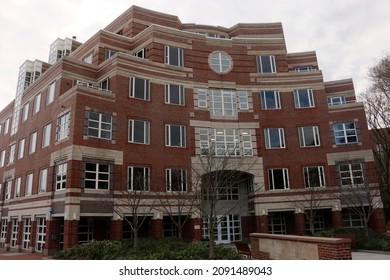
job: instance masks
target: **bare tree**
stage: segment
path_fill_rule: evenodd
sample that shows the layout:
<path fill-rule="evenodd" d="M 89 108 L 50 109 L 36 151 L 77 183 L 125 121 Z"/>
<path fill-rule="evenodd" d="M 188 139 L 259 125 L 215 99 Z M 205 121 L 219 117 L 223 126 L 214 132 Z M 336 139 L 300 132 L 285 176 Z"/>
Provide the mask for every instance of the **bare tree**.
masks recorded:
<path fill-rule="evenodd" d="M 253 184 L 252 176 L 248 176 L 248 172 L 256 162 L 249 158 L 234 156 L 236 153 L 232 150 L 217 154 L 214 146 L 207 148 L 206 153 L 203 149 L 202 155 L 197 156 L 192 168 L 193 178 L 193 189 L 195 193 L 196 207 L 206 222 L 206 231 L 209 238 L 209 259 L 215 259 L 215 240 L 214 233 L 218 225 L 222 221 L 223 217 L 227 215 L 237 208 L 243 205 L 243 202 L 248 201 L 248 197 L 256 191 Z M 247 193 L 247 197 L 239 197 L 238 190 L 238 186 L 244 183 L 250 184 L 251 192 Z"/>
<path fill-rule="evenodd" d="M 388 214 L 390 214 L 390 56 L 386 55 L 374 66 L 370 69 L 368 74 L 371 82 L 369 89 L 362 96 L 365 104 L 368 124 L 371 130 L 371 135 L 375 145 L 373 149 L 376 162 L 377 173 L 379 180 L 379 184 L 384 204 Z"/>

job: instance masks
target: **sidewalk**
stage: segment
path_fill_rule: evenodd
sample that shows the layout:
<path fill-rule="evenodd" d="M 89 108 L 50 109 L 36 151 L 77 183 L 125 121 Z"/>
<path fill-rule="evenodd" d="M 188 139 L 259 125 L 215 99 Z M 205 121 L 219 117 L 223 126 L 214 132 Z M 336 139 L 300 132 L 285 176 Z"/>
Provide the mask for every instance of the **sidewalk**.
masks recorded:
<path fill-rule="evenodd" d="M 390 260 L 390 252 L 373 251 L 359 250 L 357 251 L 352 251 L 352 260 Z"/>
<path fill-rule="evenodd" d="M 0 260 L 48 260 L 53 259 L 49 256 L 44 256 L 39 252 L 35 253 L 25 252 L 20 252 L 6 251 L 5 249 L 1 248 L 0 249 Z"/>

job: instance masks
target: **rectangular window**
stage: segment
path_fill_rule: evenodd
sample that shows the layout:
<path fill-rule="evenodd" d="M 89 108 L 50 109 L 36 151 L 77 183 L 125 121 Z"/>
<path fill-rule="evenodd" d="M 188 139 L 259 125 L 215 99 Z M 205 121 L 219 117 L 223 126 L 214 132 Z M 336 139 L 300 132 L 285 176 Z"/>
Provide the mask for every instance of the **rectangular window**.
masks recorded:
<path fill-rule="evenodd" d="M 3 167 L 5 164 L 5 159 L 6 151 L 4 150 L 3 149 L 0 153 L 0 167 Z"/>
<path fill-rule="evenodd" d="M 94 163 L 86 163 L 85 168 L 85 188 L 92 189 L 109 189 L 110 181 L 110 165 L 108 164 Z"/>
<path fill-rule="evenodd" d="M 7 219 L 2 219 L 1 222 L 1 226 L 0 239 L 5 239 L 7 234 L 7 223 L 8 225 Z"/>
<path fill-rule="evenodd" d="M 312 71 L 312 67 L 310 66 L 301 66 L 303 67 L 299 67 L 295 68 L 295 71 L 298 72 L 308 72 Z"/>
<path fill-rule="evenodd" d="M 209 155 L 210 144 L 209 137 L 209 129 L 207 128 L 199 128 L 199 142 L 201 151 L 200 154 L 203 155 Z"/>
<path fill-rule="evenodd" d="M 258 70 L 259 73 L 276 73 L 276 68 L 275 57 L 271 55 L 263 55 L 261 56 L 257 56 L 257 60 Z"/>
<path fill-rule="evenodd" d="M 131 77 L 130 80 L 130 97 L 140 99 L 146 100 L 150 100 L 150 81 L 147 79 L 140 78 L 136 77 Z"/>
<path fill-rule="evenodd" d="M 148 191 L 149 189 L 149 177 L 150 172 L 149 168 L 145 167 L 134 167 L 132 166 L 128 168 L 128 177 L 129 175 L 128 182 L 128 189 L 132 191 Z"/>
<path fill-rule="evenodd" d="M 99 113 L 91 111 L 87 111 L 88 117 L 88 123 L 87 136 L 109 140 L 113 139 L 112 138 L 112 123 L 113 119 L 111 115 Z"/>
<path fill-rule="evenodd" d="M 23 221 L 23 230 L 22 247 L 24 249 L 29 249 L 31 233 L 31 219 L 29 218 L 24 218 Z"/>
<path fill-rule="evenodd" d="M 145 144 L 149 144 L 150 142 L 150 123 L 146 121 L 138 120 L 129 120 L 129 136 L 128 141 L 134 143 Z"/>
<path fill-rule="evenodd" d="M 261 94 L 261 102 L 262 108 L 263 110 L 267 110 L 280 109 L 281 107 L 280 99 L 280 95 L 279 91 L 265 90 L 267 91 L 261 91 L 260 96 Z"/>
<path fill-rule="evenodd" d="M 41 99 L 41 93 L 37 94 L 34 98 L 34 110 L 33 112 L 34 114 L 39 112 L 40 111 Z"/>
<path fill-rule="evenodd" d="M 61 164 L 57 164 L 55 167 L 55 186 L 56 190 L 66 189 L 67 169 L 67 163 L 63 163 Z"/>
<path fill-rule="evenodd" d="M 46 192 L 47 188 L 48 173 L 48 169 L 42 169 L 41 171 L 40 169 L 39 180 L 39 187 L 38 191 L 39 193 Z"/>
<path fill-rule="evenodd" d="M 9 154 L 8 163 L 10 164 L 14 163 L 15 159 L 15 154 L 16 146 L 17 145 L 13 144 L 11 146 L 10 144 L 9 150 Z"/>
<path fill-rule="evenodd" d="M 207 106 L 207 90 L 203 89 L 199 89 L 197 90 L 198 98 L 198 107 L 201 108 L 207 108 L 208 104 Z"/>
<path fill-rule="evenodd" d="M 11 198 L 12 186 L 12 180 L 7 180 L 5 183 L 5 200 L 9 200 Z"/>
<path fill-rule="evenodd" d="M 102 91 L 109 91 L 109 80 L 108 78 L 98 83 L 98 88 Z"/>
<path fill-rule="evenodd" d="M 37 131 L 33 132 L 30 136 L 29 150 L 29 154 L 31 154 L 35 152 L 36 151 L 37 137 Z"/>
<path fill-rule="evenodd" d="M 32 194 L 33 180 L 33 173 L 29 173 L 31 174 L 27 174 L 26 179 L 26 183 L 25 196 L 30 196 Z"/>
<path fill-rule="evenodd" d="M 308 108 L 313 107 L 315 106 L 314 102 L 313 91 L 312 89 L 296 89 L 298 90 L 294 90 L 294 96 L 295 108 Z"/>
<path fill-rule="evenodd" d="M 329 106 L 333 106 L 337 105 L 346 104 L 346 97 L 344 96 L 338 96 L 334 97 L 330 97 L 327 99 L 328 103 Z"/>
<path fill-rule="evenodd" d="M 284 129 L 282 128 L 267 128 L 264 130 L 265 140 L 265 144 L 267 149 L 280 148 L 285 148 L 284 131 Z"/>
<path fill-rule="evenodd" d="M 105 59 L 107 59 L 111 57 L 118 52 L 115 51 L 113 50 L 106 49 L 105 52 Z"/>
<path fill-rule="evenodd" d="M 181 125 L 176 125 L 168 124 L 170 125 L 166 125 L 166 146 L 175 147 L 186 147 L 186 127 Z"/>
<path fill-rule="evenodd" d="M 185 103 L 184 92 L 184 88 L 182 85 L 168 84 L 166 85 L 165 86 L 165 103 L 169 104 L 180 105 L 184 105 Z"/>
<path fill-rule="evenodd" d="M 45 243 L 46 235 L 46 218 L 37 218 L 36 238 L 35 247 L 36 251 L 41 252 L 43 251 Z"/>
<path fill-rule="evenodd" d="M 342 186 L 350 186 L 359 184 L 363 184 L 364 182 L 363 164 L 361 163 L 351 163 L 349 164 L 340 164 L 338 167 L 339 174 Z"/>
<path fill-rule="evenodd" d="M 183 49 L 178 47 L 170 46 L 165 46 L 165 64 L 181 67 L 183 67 L 184 66 Z"/>
<path fill-rule="evenodd" d="M 238 95 L 239 101 L 240 110 L 248 110 L 249 108 L 248 97 L 248 93 L 245 91 L 238 91 Z"/>
<path fill-rule="evenodd" d="M 92 64 L 93 54 L 91 53 L 87 55 L 83 60 L 83 61 L 87 63 Z"/>
<path fill-rule="evenodd" d="M 309 167 L 304 167 L 304 173 L 305 187 L 308 188 L 313 188 L 324 187 L 325 185 L 324 172 L 324 168 L 321 166 L 311 166 Z"/>
<path fill-rule="evenodd" d="M 184 169 L 167 169 L 166 172 L 166 177 L 167 191 L 179 191 L 183 192 L 187 191 L 187 171 Z"/>
<path fill-rule="evenodd" d="M 216 155 L 220 156 L 225 155 L 232 155 L 236 156 L 240 155 L 240 151 L 239 130 L 237 129 L 213 129 L 212 138 L 212 140 L 215 144 L 214 151 Z"/>
<path fill-rule="evenodd" d="M 25 138 L 23 138 L 19 141 L 18 150 L 18 159 L 20 159 L 24 157 L 25 143 Z"/>
<path fill-rule="evenodd" d="M 10 122 L 10 118 L 7 118 L 4 123 L 4 135 L 8 134 L 9 130 Z"/>
<path fill-rule="evenodd" d="M 64 114 L 57 119 L 56 134 L 56 141 L 59 141 L 68 137 L 69 136 L 70 122 L 70 112 Z"/>
<path fill-rule="evenodd" d="M 320 146 L 320 144 L 319 131 L 318 126 L 309 126 L 305 127 L 300 127 L 298 128 L 300 144 L 301 147 L 309 147 Z"/>
<path fill-rule="evenodd" d="M 211 115 L 216 116 L 237 116 L 236 92 L 234 91 L 222 90 L 217 89 L 213 89 L 211 92 Z"/>
<path fill-rule="evenodd" d="M 42 148 L 44 148 L 50 145 L 51 135 L 51 123 L 48 124 L 43 127 L 43 133 L 42 144 Z"/>
<path fill-rule="evenodd" d="M 46 101 L 46 105 L 47 105 L 53 102 L 54 101 L 55 93 L 55 87 L 56 83 L 55 82 L 51 83 L 48 87 Z"/>
<path fill-rule="evenodd" d="M 21 183 L 21 177 L 19 177 L 15 179 L 15 188 L 14 197 L 16 198 L 20 197 Z"/>
<path fill-rule="evenodd" d="M 286 216 L 285 213 L 281 212 L 269 212 L 268 219 L 268 229 L 269 233 L 274 234 L 287 234 Z"/>
<path fill-rule="evenodd" d="M 364 227 L 364 223 L 362 217 L 355 213 L 351 210 L 343 210 L 342 216 L 343 222 L 343 227 L 346 228 L 362 228 Z"/>
<path fill-rule="evenodd" d="M 280 190 L 289 189 L 289 184 L 288 169 L 284 168 L 280 168 L 278 169 L 270 169 L 268 170 L 269 182 L 269 189 L 272 190 Z"/>
<path fill-rule="evenodd" d="M 251 130 L 249 129 L 242 129 L 241 131 L 242 137 L 243 156 L 252 156 L 253 154 L 252 141 Z"/>
<path fill-rule="evenodd" d="M 349 144 L 358 142 L 358 138 L 356 126 L 355 122 L 347 122 L 343 123 L 339 123 L 333 124 L 333 128 L 335 140 L 335 144 L 338 145 Z"/>
<path fill-rule="evenodd" d="M 29 111 L 29 104 L 30 104 L 28 101 L 27 103 L 23 105 L 22 112 L 22 117 L 21 121 L 23 122 L 27 120 L 28 119 Z"/>
<path fill-rule="evenodd" d="M 16 248 L 18 235 L 18 219 L 12 219 L 11 222 L 11 234 L 10 243 L 10 247 L 15 248 Z"/>

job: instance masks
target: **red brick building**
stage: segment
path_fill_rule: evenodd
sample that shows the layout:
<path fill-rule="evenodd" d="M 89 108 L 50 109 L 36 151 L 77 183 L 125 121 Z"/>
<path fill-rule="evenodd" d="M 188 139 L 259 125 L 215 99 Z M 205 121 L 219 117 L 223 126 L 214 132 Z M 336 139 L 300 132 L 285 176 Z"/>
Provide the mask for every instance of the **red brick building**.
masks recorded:
<path fill-rule="evenodd" d="M 315 52 L 287 53 L 282 24 L 238 24 L 229 28 L 183 23 L 177 17 L 133 6 L 81 45 L 75 38 L 55 41 L 50 48 L 49 63 L 28 60 L 21 66 L 15 100 L 0 112 L 0 205 L 1 225 L 0 246 L 13 250 L 54 251 L 92 240 L 130 238 L 131 232 L 121 216 L 101 203 L 109 192 L 115 196 L 124 191 L 142 190 L 145 209 L 158 192 L 192 192 L 193 167 L 213 146 L 217 155 L 227 155 L 252 165 L 246 170 L 241 170 L 247 178 L 244 183 L 232 187 L 226 200 L 233 203 L 241 197 L 247 197 L 243 206 L 224 214 L 215 235 L 219 243 L 248 238 L 250 232 L 301 234 L 308 230 L 304 213 L 291 199 L 302 200 L 312 187 L 327 192 L 334 187 L 349 184 L 376 184 L 373 158 L 363 104 L 356 101 L 352 80 L 324 82 Z M 362 226 L 362 221 L 346 208 L 340 200 L 328 196 L 323 203 L 316 221 L 316 229 Z M 140 232 L 141 236 L 175 236 L 178 232 L 163 209 L 157 205 L 150 212 Z M 201 239 L 204 234 L 201 215 L 195 211 L 184 229 L 183 238 Z M 371 227 L 380 231 L 384 230 L 383 210 L 379 207 L 371 219 Z M 254 194 L 247 195 L 252 186 L 258 186 Z M 142 178 L 142 184 L 136 184 L 135 177 Z"/>

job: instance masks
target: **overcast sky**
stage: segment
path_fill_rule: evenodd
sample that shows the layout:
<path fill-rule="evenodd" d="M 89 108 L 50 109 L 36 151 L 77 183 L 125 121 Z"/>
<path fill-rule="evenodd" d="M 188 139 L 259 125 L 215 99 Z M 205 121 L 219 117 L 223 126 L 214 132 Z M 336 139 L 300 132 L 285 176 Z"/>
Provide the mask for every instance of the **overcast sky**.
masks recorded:
<path fill-rule="evenodd" d="M 19 67 L 26 60 L 48 60 L 50 44 L 58 38 L 77 36 L 77 41 L 84 42 L 101 29 L 105 27 L 128 8 L 134 5 L 178 16 L 182 22 L 223 26 L 228 28 L 238 23 L 256 23 L 279 22 L 283 24 L 288 53 L 316 51 L 320 69 L 323 71 L 325 81 L 353 78 L 357 95 L 368 87 L 367 70 L 386 54 L 390 52 L 390 0 L 222 0 L 182 0 L 178 1 L 168 0 L 55 0 L 1 0 L 0 19 L 0 59 L 1 63 L 0 72 L 0 110 L 10 103 L 15 96 Z"/>

